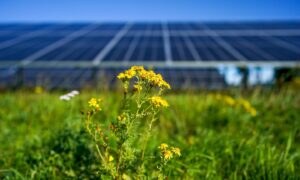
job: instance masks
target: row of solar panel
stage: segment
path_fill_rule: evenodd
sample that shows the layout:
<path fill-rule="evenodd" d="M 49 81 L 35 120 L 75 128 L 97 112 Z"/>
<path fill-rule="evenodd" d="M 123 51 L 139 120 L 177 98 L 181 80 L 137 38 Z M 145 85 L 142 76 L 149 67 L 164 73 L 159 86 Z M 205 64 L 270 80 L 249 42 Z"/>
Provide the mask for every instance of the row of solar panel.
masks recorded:
<path fill-rule="evenodd" d="M 47 24 L 37 25 L 6 25 L 2 24 L 0 27 L 0 47 L 1 49 L 1 44 L 17 40 L 22 41 L 26 39 L 43 36 L 51 37 L 52 36 L 68 36 L 76 32 L 87 29 L 87 27 L 93 26 L 95 27 L 88 31 L 86 35 L 91 37 L 104 36 L 113 36 L 121 30 L 124 26 L 124 24 L 106 24 L 100 25 L 92 24 L 88 26 L 87 24 L 76 24 L 70 25 L 66 24 L 52 25 Z M 189 24 L 187 23 L 177 24 L 169 24 L 170 27 L 168 29 L 170 35 L 174 36 L 183 35 L 181 34 L 200 36 L 198 35 L 206 36 L 210 30 L 207 30 L 207 28 L 201 28 L 197 30 L 195 27 L 200 27 L 204 26 L 200 24 Z M 134 36 L 138 35 L 149 36 L 161 36 L 162 34 L 161 28 L 158 28 L 160 24 L 133 24 L 126 34 L 128 36 Z M 252 30 L 246 29 L 243 30 L 240 26 L 237 31 L 218 31 L 218 35 L 229 36 L 234 36 L 238 33 L 244 33 L 239 35 L 245 35 L 266 34 L 271 33 L 268 31 L 259 31 L 260 28 Z M 284 31 L 274 31 L 279 35 L 283 35 L 286 33 L 294 33 L 294 35 L 300 35 L 300 25 L 297 30 L 298 24 L 294 23 L 292 24 L 284 24 L 286 28 Z M 173 29 L 181 29 L 178 27 L 185 27 L 183 31 L 178 31 Z M 229 24 L 224 24 L 224 26 L 235 27 L 235 25 Z M 296 28 L 296 30 L 286 31 L 292 27 Z M 190 29 L 187 27 L 194 27 L 194 28 Z M 217 25 L 221 25 L 220 23 Z M 262 26 L 265 24 L 261 24 Z"/>
<path fill-rule="evenodd" d="M 300 60 L 300 36 L 281 36 L 271 37 L 249 36 L 219 37 L 205 36 L 170 36 L 170 43 L 172 55 L 172 59 L 176 61 L 187 60 L 275 60 Z M 163 36 L 137 36 L 123 36 L 120 40 L 103 59 L 103 61 L 134 61 L 138 60 L 143 61 L 165 61 L 165 55 Z M 91 37 L 85 35 L 76 37 L 68 42 L 33 60 L 57 60 L 61 61 L 66 60 L 93 60 L 100 51 L 112 40 L 113 36 L 105 36 Z M 58 41 L 62 40 L 65 36 L 56 35 L 58 36 L 45 36 L 33 37 L 25 40 L 14 45 L 2 48 L 0 42 L 0 61 L 15 60 L 22 60 Z M 220 44 L 216 38 L 221 38 L 221 40 L 238 51 L 244 58 L 237 57 L 226 48 L 226 46 Z M 274 41 L 282 41 L 289 45 L 280 45 Z M 5 41 L 5 37 L 1 40 Z"/>

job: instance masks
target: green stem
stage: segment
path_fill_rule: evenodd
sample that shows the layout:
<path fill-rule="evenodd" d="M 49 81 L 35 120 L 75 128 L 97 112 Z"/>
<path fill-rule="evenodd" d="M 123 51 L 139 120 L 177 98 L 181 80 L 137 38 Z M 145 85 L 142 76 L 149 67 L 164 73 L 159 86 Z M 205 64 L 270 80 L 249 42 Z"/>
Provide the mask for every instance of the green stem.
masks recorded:
<path fill-rule="evenodd" d="M 142 161 L 141 165 L 142 165 L 144 160 L 144 156 L 146 148 L 150 135 L 152 129 L 152 125 L 155 120 L 156 120 L 155 115 L 158 113 L 154 112 L 151 120 L 149 124 L 149 126 L 144 142 L 142 149 L 142 153 L 141 160 Z"/>
<path fill-rule="evenodd" d="M 95 144 L 98 154 L 102 160 L 104 163 L 105 161 L 105 160 L 101 153 L 101 152 L 97 144 Z"/>

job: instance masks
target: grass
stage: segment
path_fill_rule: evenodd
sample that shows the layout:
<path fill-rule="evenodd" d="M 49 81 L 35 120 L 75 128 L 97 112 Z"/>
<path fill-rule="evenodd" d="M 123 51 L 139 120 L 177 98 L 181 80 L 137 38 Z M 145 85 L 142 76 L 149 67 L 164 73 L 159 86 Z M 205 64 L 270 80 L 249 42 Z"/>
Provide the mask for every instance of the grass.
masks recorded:
<path fill-rule="evenodd" d="M 242 97 L 248 100 L 257 111 L 257 116 L 253 117 L 245 111 L 227 105 L 207 92 L 167 94 L 166 98 L 172 106 L 162 112 L 149 145 L 151 151 L 146 152 L 151 155 L 157 153 L 157 146 L 162 142 L 180 147 L 182 151 L 182 156 L 171 163 L 167 174 L 170 179 L 300 179 L 300 92 L 289 90 L 283 90 L 275 92 L 258 89 L 250 93 L 244 94 L 235 91 L 227 92 L 235 98 Z M 111 119 L 117 115 L 119 103 L 121 96 L 114 92 L 105 92 L 99 93 L 88 91 L 83 92 L 70 101 L 59 101 L 61 93 L 57 92 L 37 94 L 27 91 L 0 93 L 0 179 L 63 179 L 67 178 L 90 179 L 100 179 L 96 171 L 98 164 L 95 150 L 83 128 L 80 111 L 86 108 L 88 99 L 92 97 L 103 97 L 105 106 L 102 113 L 98 115 L 100 119 Z"/>

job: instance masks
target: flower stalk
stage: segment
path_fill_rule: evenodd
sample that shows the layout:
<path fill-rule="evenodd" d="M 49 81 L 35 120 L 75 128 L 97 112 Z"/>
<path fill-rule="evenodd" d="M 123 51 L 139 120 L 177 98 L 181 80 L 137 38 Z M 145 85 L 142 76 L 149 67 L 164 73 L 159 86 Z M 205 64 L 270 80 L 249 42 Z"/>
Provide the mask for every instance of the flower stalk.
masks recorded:
<path fill-rule="evenodd" d="M 129 174 L 135 179 L 144 179 L 146 176 L 144 169 L 144 164 L 147 163 L 146 153 L 147 145 L 152 133 L 153 124 L 159 119 L 158 115 L 161 110 L 169 107 L 169 103 L 161 97 L 162 91 L 172 88 L 163 78 L 160 74 L 156 74 L 153 70 L 147 70 L 141 66 L 134 66 L 129 69 L 120 73 L 117 77 L 122 83 L 124 95 L 122 102 L 122 105 L 119 111 L 119 115 L 113 120 L 106 120 L 97 121 L 93 119 L 96 114 L 102 110 L 102 99 L 92 98 L 88 103 L 90 109 L 85 114 L 85 120 L 86 130 L 92 137 L 96 146 L 97 152 L 100 158 L 101 165 L 100 172 L 108 174 L 115 179 L 120 179 L 123 177 L 130 177 Z M 176 152 L 170 151 L 172 155 Z"/>

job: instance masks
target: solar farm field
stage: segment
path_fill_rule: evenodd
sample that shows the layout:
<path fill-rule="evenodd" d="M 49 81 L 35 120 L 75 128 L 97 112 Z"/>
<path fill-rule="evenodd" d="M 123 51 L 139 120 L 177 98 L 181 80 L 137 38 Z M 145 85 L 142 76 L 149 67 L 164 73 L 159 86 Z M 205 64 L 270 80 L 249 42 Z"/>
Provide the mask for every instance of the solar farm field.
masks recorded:
<path fill-rule="evenodd" d="M 276 21 L 260 22 L 247 22 L 179 22 L 61 23 L 12 23 L 0 24 L 0 179 L 160 179 L 300 179 L 300 88 L 299 73 L 300 51 L 300 21 Z M 251 83 L 253 72 L 268 72 L 255 75 L 256 83 Z M 229 83 L 230 78 L 239 80 L 239 84 Z"/>
<path fill-rule="evenodd" d="M 153 124 L 151 135 L 147 142 L 142 172 L 136 167 L 140 166 L 140 149 L 143 143 L 141 141 L 146 135 L 141 131 L 148 123 L 145 119 L 141 119 L 134 132 L 136 139 L 134 147 L 138 150 L 133 153 L 131 164 L 122 170 L 122 174 L 114 178 L 117 179 L 158 178 L 161 161 L 167 159 L 166 164 L 163 168 L 164 177 L 171 179 L 300 179 L 300 172 L 300 110 L 300 92 L 291 88 L 284 88 L 277 92 L 257 89 L 247 93 L 234 90 L 223 92 L 172 93 L 172 89 L 162 97 L 168 102 L 169 107 L 163 109 L 156 115 L 157 119 Z M 44 92 L 39 87 L 34 91 L 5 92 L 0 94 L 0 151 L 0 179 L 112 179 L 111 174 L 103 168 L 102 161 L 95 147 L 95 142 L 86 129 L 86 122 L 84 112 L 91 107 L 88 102 L 93 97 L 102 99 L 101 110 L 97 112 L 92 121 L 102 123 L 101 130 L 108 126 L 108 132 L 112 132 L 114 127 L 111 123 L 115 122 L 123 101 L 122 92 L 107 92 L 83 91 L 68 101 L 60 100 L 60 96 L 67 92 Z M 110 144 L 109 154 L 102 154 L 113 167 L 118 164 L 116 144 Z M 180 156 L 174 153 L 171 157 L 161 152 L 164 143 L 171 147 L 178 147 Z M 250 110 L 238 104 L 242 102 L 250 104 Z M 113 138 L 107 134 L 104 135 Z"/>

